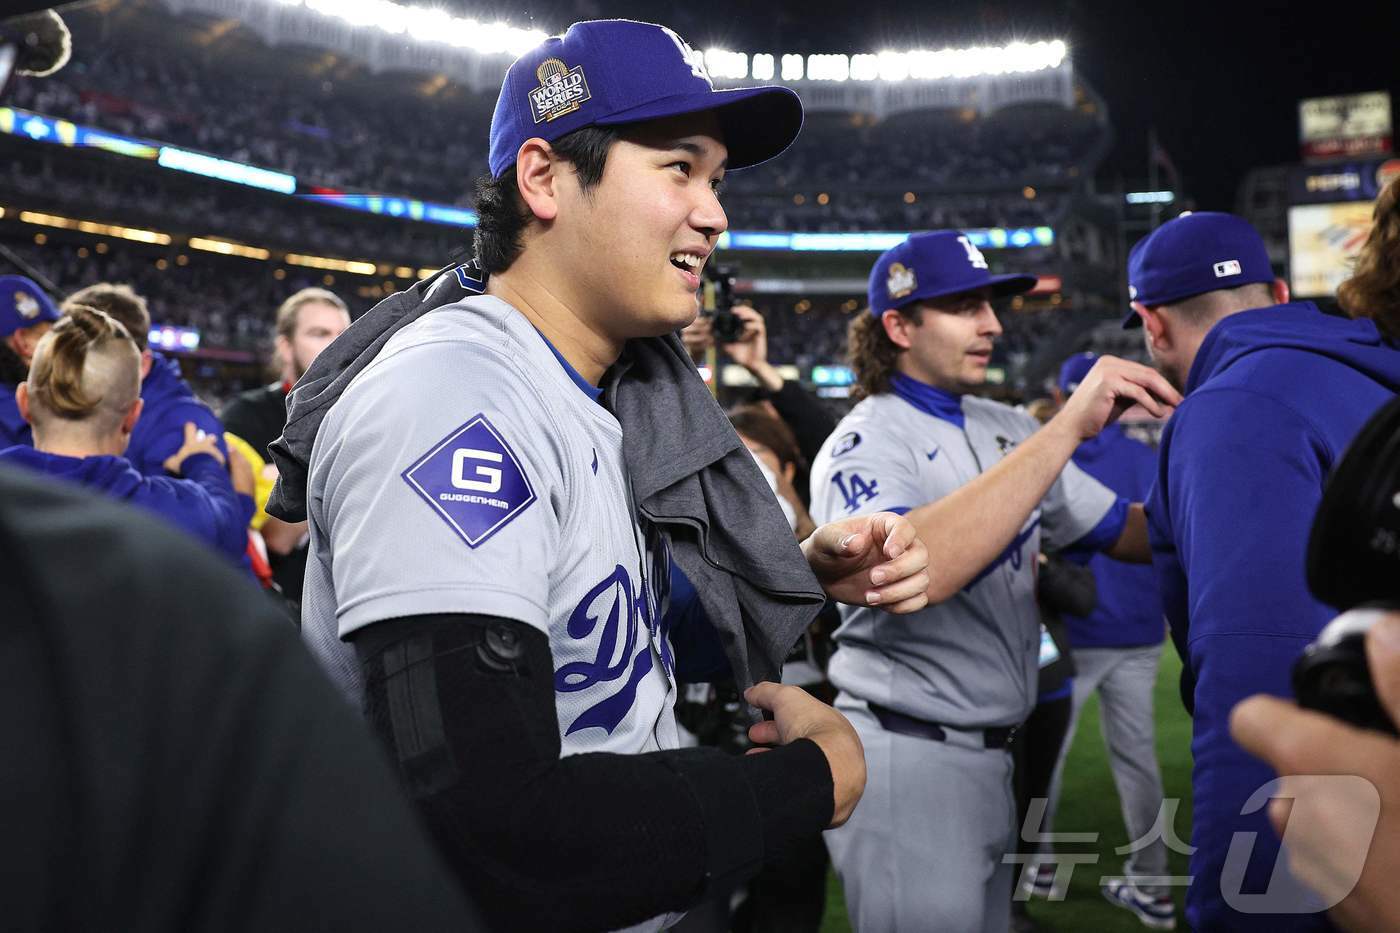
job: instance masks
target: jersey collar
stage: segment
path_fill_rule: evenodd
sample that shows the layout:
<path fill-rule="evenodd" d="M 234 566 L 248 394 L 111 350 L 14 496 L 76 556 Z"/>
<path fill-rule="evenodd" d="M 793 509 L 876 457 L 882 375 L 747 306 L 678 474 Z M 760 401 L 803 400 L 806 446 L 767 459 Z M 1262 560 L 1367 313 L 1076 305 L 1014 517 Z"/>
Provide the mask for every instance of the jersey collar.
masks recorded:
<path fill-rule="evenodd" d="M 952 393 L 908 376 L 902 373 L 895 373 L 891 376 L 890 385 L 893 393 L 921 411 L 951 423 L 962 429 L 966 423 L 961 406 L 962 395 Z"/>
<path fill-rule="evenodd" d="M 548 339 L 537 328 L 536 331 L 563 368 L 565 372 L 580 390 L 586 394 L 592 401 L 597 402 L 601 397 L 603 390 L 599 387 L 594 386 L 581 376 L 576 370 Z"/>

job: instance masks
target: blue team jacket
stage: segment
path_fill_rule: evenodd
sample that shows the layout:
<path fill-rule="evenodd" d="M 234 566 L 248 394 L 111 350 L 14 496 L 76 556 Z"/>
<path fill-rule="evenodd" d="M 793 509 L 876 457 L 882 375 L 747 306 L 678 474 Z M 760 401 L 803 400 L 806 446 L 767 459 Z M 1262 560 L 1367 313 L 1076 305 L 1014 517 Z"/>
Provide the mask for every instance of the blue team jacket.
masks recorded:
<path fill-rule="evenodd" d="M 145 476 L 165 476 L 163 461 L 180 449 L 184 439 L 184 424 L 191 421 L 199 428 L 217 437 L 220 450 L 227 459 L 228 452 L 223 437 L 223 425 L 208 406 L 198 399 L 183 378 L 174 360 L 152 351 L 154 359 L 150 370 L 142 383 L 141 394 L 144 404 L 141 415 L 132 433 L 126 457 Z"/>
<path fill-rule="evenodd" d="M 246 526 L 252 512 L 252 498 L 235 493 L 225 468 L 212 456 L 205 454 L 188 457 L 182 464 L 183 479 L 166 476 L 143 476 L 123 457 L 112 456 L 70 457 L 40 452 L 31 447 L 17 446 L 0 451 L 0 461 L 101 491 L 113 498 L 126 501 L 155 513 L 237 561 L 242 561 L 247 545 Z"/>
<path fill-rule="evenodd" d="M 1228 714 L 1239 700 L 1258 692 L 1290 696 L 1290 666 L 1335 612 L 1311 597 L 1305 582 L 1305 552 L 1310 529 L 1327 475 L 1366 420 L 1400 388 L 1400 347 L 1382 338 L 1372 322 L 1329 317 L 1305 301 L 1243 312 L 1225 318 L 1208 333 L 1189 373 L 1186 398 L 1165 429 L 1160 450 L 1157 481 L 1147 506 L 1154 558 L 1172 636 L 1184 660 L 1183 699 L 1193 705 L 1193 883 L 1187 893 L 1187 923 L 1196 930 L 1295 930 L 1328 928 L 1322 914 L 1271 915 L 1236 911 L 1241 899 L 1223 891 L 1264 892 L 1280 846 L 1263 806 L 1246 816 L 1239 815 L 1250 795 L 1276 775 L 1234 743 L 1228 732 Z M 1221 880 L 1231 839 L 1238 832 L 1257 833 L 1244 879 Z"/>
<path fill-rule="evenodd" d="M 15 397 L 16 385 L 0 384 L 0 450 L 15 445 L 32 445 L 32 433 L 30 425 L 21 418 Z"/>
<path fill-rule="evenodd" d="M 1063 614 L 1073 648 L 1139 647 L 1158 644 L 1164 639 L 1165 628 L 1155 572 L 1151 566 L 1128 564 L 1095 551 L 1088 564 L 1094 575 L 1097 591 L 1097 607 L 1086 617 Z M 1157 459 L 1152 447 L 1128 437 L 1117 424 L 1108 427 L 1096 437 L 1081 444 L 1073 456 L 1074 463 L 1081 469 L 1130 502 L 1144 502 L 1155 478 Z"/>

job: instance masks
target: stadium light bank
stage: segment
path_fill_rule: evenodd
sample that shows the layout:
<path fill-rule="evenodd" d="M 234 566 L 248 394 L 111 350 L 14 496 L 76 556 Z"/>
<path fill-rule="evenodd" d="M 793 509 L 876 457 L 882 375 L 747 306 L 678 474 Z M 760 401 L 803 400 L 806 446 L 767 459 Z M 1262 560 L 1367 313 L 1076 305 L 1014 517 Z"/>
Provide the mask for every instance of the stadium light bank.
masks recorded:
<path fill-rule="evenodd" d="M 726 81 L 839 82 L 890 82 L 956 79 L 1030 73 L 1059 67 L 1068 56 L 1068 45 L 1061 39 L 1047 41 L 1013 42 L 1006 45 L 850 54 L 798 54 L 746 53 L 713 47 L 697 53 L 712 78 Z M 374 28 L 422 42 L 441 43 L 487 55 L 520 55 L 550 34 L 538 29 L 524 29 L 501 22 L 488 23 L 452 15 L 443 10 L 397 3 L 388 0 L 267 0 L 278 6 L 300 7 L 362 27 Z"/>

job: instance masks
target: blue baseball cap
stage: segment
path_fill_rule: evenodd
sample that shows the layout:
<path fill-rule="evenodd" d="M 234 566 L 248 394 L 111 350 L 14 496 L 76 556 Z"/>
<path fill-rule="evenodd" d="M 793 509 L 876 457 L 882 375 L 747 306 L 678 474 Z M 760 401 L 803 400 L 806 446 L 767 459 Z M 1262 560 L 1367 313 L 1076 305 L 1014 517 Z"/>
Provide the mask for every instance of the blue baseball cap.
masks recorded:
<path fill-rule="evenodd" d="M 779 154 L 795 140 L 804 119 L 799 97 L 789 88 L 770 86 L 715 90 L 699 55 L 669 27 L 627 20 L 598 20 L 574 23 L 563 36 L 550 37 L 515 61 L 507 71 L 495 109 L 490 130 L 489 170 L 496 179 L 514 165 L 521 144 L 535 136 L 550 142 L 586 126 L 628 124 L 705 111 L 716 112 L 728 151 L 728 169 L 754 166 Z"/>
<path fill-rule="evenodd" d="M 60 313 L 51 298 L 31 279 L 16 275 L 2 275 L 0 279 L 0 337 L 6 337 L 15 332 L 45 321 L 53 322 L 59 319 Z"/>
<path fill-rule="evenodd" d="M 1150 307 L 1171 303 L 1209 292 L 1254 283 L 1272 283 L 1275 277 L 1263 239 L 1249 222 L 1235 215 L 1219 212 L 1193 212 L 1178 217 L 1162 225 L 1133 247 L 1128 260 L 1129 299 Z M 1122 322 L 1125 329 L 1142 326 L 1138 314 L 1131 309 Z"/>
<path fill-rule="evenodd" d="M 1083 352 L 1072 355 L 1062 365 L 1059 372 L 1057 383 L 1060 390 L 1065 393 L 1072 393 L 1083 380 L 1098 359 L 1097 355 L 1091 352 Z"/>
<path fill-rule="evenodd" d="M 1022 274 L 991 275 L 984 255 L 964 234 L 954 230 L 913 233 L 904 241 L 881 255 L 871 270 L 868 287 L 869 309 L 877 317 L 887 310 L 899 308 L 915 302 L 989 287 L 997 297 L 1030 291 L 1037 282 L 1037 276 Z"/>

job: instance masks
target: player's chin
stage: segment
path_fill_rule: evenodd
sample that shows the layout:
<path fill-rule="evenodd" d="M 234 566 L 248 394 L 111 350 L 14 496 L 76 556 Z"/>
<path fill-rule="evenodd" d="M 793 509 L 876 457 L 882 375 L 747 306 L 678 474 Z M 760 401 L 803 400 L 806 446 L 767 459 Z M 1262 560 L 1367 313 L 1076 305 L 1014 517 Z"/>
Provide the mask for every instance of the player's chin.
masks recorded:
<path fill-rule="evenodd" d="M 685 328 L 696 320 L 699 312 L 699 302 L 697 294 L 684 294 L 665 303 L 665 308 L 659 311 L 651 323 L 653 332 L 647 336 L 659 336 Z"/>

